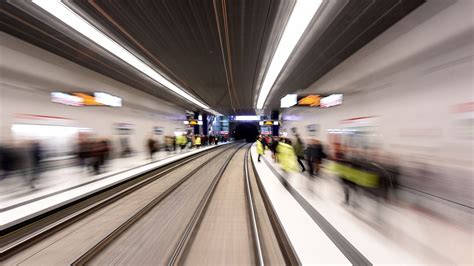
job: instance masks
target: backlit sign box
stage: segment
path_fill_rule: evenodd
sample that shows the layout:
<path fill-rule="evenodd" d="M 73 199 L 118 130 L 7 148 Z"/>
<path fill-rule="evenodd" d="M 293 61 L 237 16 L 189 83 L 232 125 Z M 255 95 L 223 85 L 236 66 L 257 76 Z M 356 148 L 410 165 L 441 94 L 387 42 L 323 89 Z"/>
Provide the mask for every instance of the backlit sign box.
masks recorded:
<path fill-rule="evenodd" d="M 261 126 L 269 126 L 278 125 L 279 123 L 278 121 L 266 120 L 262 121 L 260 121 L 259 124 Z"/>
<path fill-rule="evenodd" d="M 281 98 L 280 103 L 280 108 L 288 108 L 297 104 L 297 94 L 287 94 L 285 97 Z"/>
<path fill-rule="evenodd" d="M 320 106 L 320 99 L 321 99 L 320 95 L 309 95 L 302 97 L 299 99 L 298 100 L 297 105 L 300 106 L 305 106 L 316 107 Z"/>
<path fill-rule="evenodd" d="M 114 96 L 104 92 L 96 92 L 92 95 L 85 93 L 78 93 L 80 92 L 73 93 L 55 92 L 51 92 L 51 101 L 53 102 L 71 106 L 101 106 L 122 107 L 122 100 L 120 97 Z"/>
<path fill-rule="evenodd" d="M 320 107 L 322 108 L 326 108 L 339 105 L 342 104 L 343 96 L 342 94 L 333 94 L 326 97 L 321 98 L 320 103 Z"/>
<path fill-rule="evenodd" d="M 203 122 L 196 119 L 191 119 L 187 121 L 184 121 L 184 124 L 193 126 L 198 125 L 202 125 L 203 123 Z"/>
<path fill-rule="evenodd" d="M 233 120 L 238 121 L 259 121 L 261 119 L 260 116 L 252 115 L 239 115 L 241 116 L 237 116 L 233 117 Z"/>
<path fill-rule="evenodd" d="M 296 94 L 289 94 L 281 99 L 281 108 L 288 108 L 292 106 L 315 107 L 326 108 L 342 104 L 343 94 L 332 94 L 328 96 L 316 95 L 299 95 L 295 97 Z"/>

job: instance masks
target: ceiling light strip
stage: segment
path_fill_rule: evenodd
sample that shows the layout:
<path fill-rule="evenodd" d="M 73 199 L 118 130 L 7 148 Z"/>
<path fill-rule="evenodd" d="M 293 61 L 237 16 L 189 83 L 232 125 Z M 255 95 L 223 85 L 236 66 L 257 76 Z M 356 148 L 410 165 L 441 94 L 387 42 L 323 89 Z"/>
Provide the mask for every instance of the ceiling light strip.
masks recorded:
<path fill-rule="evenodd" d="M 323 1 L 321 0 L 297 0 L 284 31 L 266 74 L 260 90 L 257 102 L 257 109 L 262 109 L 273 86 L 277 78 L 292 52 L 308 26 L 314 16 L 320 7 Z"/>
<path fill-rule="evenodd" d="M 58 0 L 32 0 L 32 2 L 40 7 L 63 22 L 89 39 L 125 62 L 177 94 L 200 107 L 209 111 L 214 111 L 207 105 L 199 101 L 188 93 L 181 89 L 161 75 L 113 40 L 90 24 L 79 15 Z"/>

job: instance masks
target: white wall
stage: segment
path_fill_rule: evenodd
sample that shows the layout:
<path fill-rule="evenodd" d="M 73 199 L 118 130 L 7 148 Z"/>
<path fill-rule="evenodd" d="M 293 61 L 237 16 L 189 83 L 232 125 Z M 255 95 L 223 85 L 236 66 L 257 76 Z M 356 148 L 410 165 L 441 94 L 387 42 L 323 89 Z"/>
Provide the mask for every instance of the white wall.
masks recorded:
<path fill-rule="evenodd" d="M 0 142 L 12 140 L 11 125 L 18 121 L 17 114 L 29 114 L 47 116 L 57 116 L 72 119 L 68 123 L 74 126 L 91 128 L 98 137 L 107 137 L 117 141 L 114 128 L 114 123 L 128 123 L 134 125 L 134 134 L 130 136 L 130 145 L 137 151 L 144 151 L 145 139 L 151 134 L 153 126 L 163 126 L 167 135 L 172 135 L 176 128 L 183 128 L 182 119 L 185 110 L 119 82 L 99 74 L 65 59 L 4 33 L 0 33 L 0 72 Z M 105 107 L 74 107 L 50 102 L 50 91 L 77 92 L 87 92 L 102 91 L 121 97 L 123 101 L 123 107 L 119 108 Z"/>
<path fill-rule="evenodd" d="M 364 47 L 307 89 L 299 93 L 344 93 L 344 101 L 342 106 L 325 109 L 303 108 L 292 108 L 283 112 L 283 116 L 296 116 L 300 120 L 283 122 L 281 127 L 289 132 L 292 127 L 297 127 L 303 137 L 307 137 L 305 126 L 309 124 L 317 124 L 321 127 L 316 138 L 328 141 L 327 129 L 344 127 L 342 120 L 358 117 L 375 116 L 378 138 L 383 151 L 396 154 L 401 164 L 414 158 L 420 159 L 427 163 L 445 166 L 445 177 L 455 184 L 458 180 L 456 174 L 449 174 L 456 169 L 463 169 L 463 180 L 456 189 L 464 194 L 468 190 L 472 189 L 473 153 L 473 122 L 474 113 L 472 109 L 474 98 L 474 18 L 471 13 L 474 8 L 474 1 L 460 0 L 412 28 L 407 27 L 422 17 L 429 15 L 430 1 L 408 16 Z M 454 110 L 458 104 L 471 103 L 471 112 L 457 113 Z M 462 133 L 471 137 L 461 137 Z M 471 174 L 466 176 L 466 171 Z"/>

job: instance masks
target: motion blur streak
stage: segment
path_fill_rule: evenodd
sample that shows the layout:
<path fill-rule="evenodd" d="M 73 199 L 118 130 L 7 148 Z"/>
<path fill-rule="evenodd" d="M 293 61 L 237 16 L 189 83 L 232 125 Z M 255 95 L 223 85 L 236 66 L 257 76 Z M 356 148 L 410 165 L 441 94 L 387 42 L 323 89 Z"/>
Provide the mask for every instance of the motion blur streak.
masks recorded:
<path fill-rule="evenodd" d="M 297 0 L 283 34 L 280 40 L 276 51 L 273 57 L 264 79 L 261 89 L 260 88 L 256 109 L 262 109 L 275 81 L 295 47 L 313 18 L 313 17 L 317 12 L 322 3 L 322 0 Z"/>
<path fill-rule="evenodd" d="M 225 239 L 231 236 L 248 238 L 240 248 L 250 250 L 262 227 L 248 224 L 249 229 L 238 229 L 250 220 L 238 211 L 248 207 L 242 188 L 245 150 L 241 150 L 230 162 L 231 154 L 241 143 L 214 147 L 237 140 L 249 142 L 249 182 L 258 186 L 249 190 L 255 200 L 258 223 L 280 227 L 294 246 L 284 245 L 285 253 L 293 250 L 302 265 L 352 263 L 359 260 L 376 265 L 473 265 L 474 171 L 474 1 L 470 0 L 291 0 L 95 1 L 1 0 L 0 65 L 0 211 L 9 234 L 23 233 L 23 225 L 45 229 L 34 217 L 40 215 L 56 223 L 56 207 L 69 216 L 66 206 L 74 200 L 81 206 L 96 199 L 91 194 L 107 189 L 103 196 L 114 191 L 117 182 L 136 181 L 172 166 L 165 179 L 157 178 L 152 188 L 143 183 L 143 189 L 150 193 L 141 201 L 141 194 L 130 191 L 130 205 L 111 204 L 113 211 L 91 210 L 83 224 L 94 222 L 67 237 L 72 243 L 90 228 L 103 223 L 99 218 L 107 214 L 107 219 L 114 220 L 115 210 L 124 210 L 120 223 L 154 199 L 160 196 L 154 188 L 165 189 L 188 175 L 191 181 L 182 188 L 161 199 L 166 205 L 120 239 L 112 248 L 124 263 L 139 265 L 132 258 L 157 264 L 154 258 L 168 259 L 155 252 L 157 246 L 191 263 L 193 258 L 208 262 L 221 246 L 209 238 L 208 229 L 220 229 L 214 235 L 237 260 L 245 257 Z M 46 264 L 63 250 L 62 241 L 49 245 L 58 235 L 53 234 L 11 256 L 25 263 L 40 264 L 34 256 L 41 256 Z M 265 249 L 280 251 L 283 238 L 276 232 L 263 241 L 261 253 L 267 266 Z M 224 63 L 231 62 L 236 95 L 229 94 Z M 165 78 L 171 73 L 192 89 L 188 93 Z M 228 160 L 229 164 L 222 182 L 212 178 Z M 160 74 L 145 62 L 158 58 L 162 67 Z M 197 230 L 194 236 L 190 231 L 168 230 L 168 225 Z M 217 194 L 211 206 L 199 195 Z M 220 252 L 221 264 L 234 265 L 225 254 Z M 113 256 L 103 252 L 102 262 L 114 263 Z M 88 246 L 70 246 L 67 250 L 79 253 Z M 225 43 L 221 43 L 218 27 L 226 32 Z M 162 231 L 168 238 L 164 242 L 153 230 Z M 116 229 L 112 224 L 103 230 L 104 236 Z M 230 107 L 234 96 L 238 98 L 239 106 Z M 180 240 L 194 238 L 186 248 Z M 212 212 L 195 212 L 197 205 Z M 172 252 L 174 240 L 179 248 Z M 211 183 L 221 187 L 208 189 Z M 218 216 L 232 222 L 227 225 Z M 76 230 L 73 222 L 68 229 Z"/>
<path fill-rule="evenodd" d="M 42 0 L 33 0 L 33 2 L 71 27 L 79 32 L 105 49 L 148 76 L 166 87 L 184 98 L 205 109 L 210 109 L 208 105 L 203 104 L 192 96 L 182 90 L 155 71 L 131 53 L 91 25 L 71 10 L 60 1 Z"/>

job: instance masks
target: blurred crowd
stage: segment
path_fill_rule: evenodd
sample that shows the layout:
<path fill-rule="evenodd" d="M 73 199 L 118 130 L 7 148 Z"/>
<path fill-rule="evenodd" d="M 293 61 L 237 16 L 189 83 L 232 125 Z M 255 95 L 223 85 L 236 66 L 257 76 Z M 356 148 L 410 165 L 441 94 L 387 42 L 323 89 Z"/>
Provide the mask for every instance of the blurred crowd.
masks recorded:
<path fill-rule="evenodd" d="M 151 136 L 147 139 L 147 144 L 148 158 L 153 160 L 155 153 L 161 150 L 165 150 L 169 153 L 183 152 L 190 149 L 195 148 L 200 148 L 201 146 L 216 145 L 219 143 L 227 142 L 229 137 L 221 135 L 213 136 L 215 135 L 211 135 L 189 134 L 183 133 L 175 136 L 165 136 L 163 145 L 160 145 L 159 141 L 155 137 Z"/>
<path fill-rule="evenodd" d="M 44 140 L 37 139 L 33 140 L 22 140 L 0 143 L 0 180 L 9 179 L 16 179 L 19 183 L 23 183 L 32 188 L 34 188 L 39 179 L 46 171 L 63 167 L 79 167 L 82 173 L 98 175 L 107 171 L 108 162 L 112 159 L 132 157 L 139 154 L 131 147 L 127 136 L 120 136 L 114 145 L 112 139 L 98 137 L 91 133 L 80 133 L 75 144 L 71 148 L 72 154 L 67 154 L 67 156 L 55 157 L 48 153 L 48 148 Z M 212 135 L 208 136 L 196 134 L 188 134 L 182 133 L 175 136 L 164 136 L 160 142 L 158 137 L 152 134 L 146 139 L 145 148 L 147 152 L 147 159 L 151 160 L 155 160 L 156 153 L 161 152 L 169 154 L 185 151 L 203 146 L 212 145 L 228 141 L 228 137 L 221 135 Z"/>
<path fill-rule="evenodd" d="M 298 172 L 307 173 L 308 180 L 328 180 L 329 176 L 335 177 L 341 187 L 342 201 L 344 205 L 357 208 L 361 206 L 361 201 L 372 199 L 380 207 L 380 203 L 384 203 L 400 205 L 412 205 L 438 215 L 456 219 L 464 219 L 462 214 L 457 214 L 446 213 L 446 209 L 454 213 L 454 209 L 472 211 L 472 172 L 468 173 L 470 169 L 456 168 L 448 164 L 432 163 L 423 158 L 417 161 L 407 159 L 382 150 L 378 145 L 360 145 L 360 140 L 354 143 L 358 145 L 353 145 L 343 136 L 328 143 L 312 138 L 302 140 L 297 133 L 291 137 L 259 136 L 257 142 L 258 162 L 267 150 L 271 152 L 273 161 L 278 164 L 283 173 L 285 186 L 289 186 L 288 180 L 298 175 L 291 174 Z M 312 191 L 317 182 L 310 182 L 302 181 L 307 183 L 308 190 Z M 451 207 L 442 209 L 440 204 Z M 325 169 L 324 173 L 320 172 L 323 167 Z"/>
<path fill-rule="evenodd" d="M 361 150 L 347 147 L 340 143 L 332 143 L 329 145 L 325 145 L 319 140 L 311 138 L 304 143 L 298 134 L 295 134 L 293 138 L 271 136 L 259 136 L 257 142 L 258 161 L 260 162 L 262 156 L 268 149 L 272 154 L 272 158 L 279 165 L 281 169 L 288 177 L 289 173 L 298 171 L 305 172 L 312 178 L 320 176 L 320 170 L 323 165 L 337 175 L 341 182 L 344 192 L 345 197 L 344 202 L 348 205 L 355 202 L 351 198 L 351 194 L 355 192 L 363 192 L 373 197 L 378 200 L 382 199 L 386 201 L 391 200 L 390 196 L 396 195 L 395 190 L 397 188 L 399 172 L 398 168 L 393 160 L 389 160 L 378 155 L 374 150 L 366 149 L 362 152 Z M 289 183 L 283 183 L 287 186 Z"/>
<path fill-rule="evenodd" d="M 40 164 L 43 158 L 43 152 L 40 143 L 37 141 L 21 141 L 17 142 L 0 145 L 0 181 L 14 175 L 21 176 L 29 187 L 35 188 L 34 183 L 40 173 Z"/>

